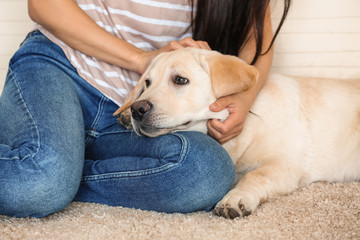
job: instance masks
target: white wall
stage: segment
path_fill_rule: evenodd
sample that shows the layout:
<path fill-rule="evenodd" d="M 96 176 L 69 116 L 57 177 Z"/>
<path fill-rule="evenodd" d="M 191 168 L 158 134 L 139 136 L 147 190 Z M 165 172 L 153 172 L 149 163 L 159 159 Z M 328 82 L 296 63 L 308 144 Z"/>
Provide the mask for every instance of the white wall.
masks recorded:
<path fill-rule="evenodd" d="M 27 12 L 27 0 L 0 0 L 0 91 L 1 93 L 4 82 L 7 70 L 8 62 L 12 55 L 16 50 L 28 32 L 32 29 L 34 25 L 29 18 Z"/>
<path fill-rule="evenodd" d="M 293 0 L 290 12 L 280 35 L 276 43 L 275 56 L 273 66 L 273 71 L 295 75 L 332 77 L 343 78 L 360 78 L 360 0 Z M 276 6 L 273 15 L 275 25 L 278 18 L 281 6 Z M 283 0 L 274 0 L 280 3 Z"/>
<path fill-rule="evenodd" d="M 360 0 L 292 0 L 293 5 L 280 35 L 276 42 L 275 54 L 273 68 L 273 72 L 281 72 L 294 75 L 331 77 L 346 78 L 360 78 Z M 33 24 L 27 15 L 27 0 L 0 0 L 0 92 L 1 92 L 7 69 L 8 62 L 11 56 L 16 50 L 26 34 L 33 28 Z M 282 0 L 272 0 L 273 8 L 273 22 L 275 28 L 280 15 Z"/>

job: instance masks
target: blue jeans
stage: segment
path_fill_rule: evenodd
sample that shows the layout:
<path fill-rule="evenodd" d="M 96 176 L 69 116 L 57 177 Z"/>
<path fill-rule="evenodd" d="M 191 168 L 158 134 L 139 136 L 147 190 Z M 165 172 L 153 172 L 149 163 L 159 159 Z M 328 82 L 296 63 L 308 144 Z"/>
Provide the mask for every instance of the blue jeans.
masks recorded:
<path fill-rule="evenodd" d="M 72 200 L 167 212 L 178 212 L 185 213 L 200 210 L 210 210 L 232 186 L 235 173 L 231 159 L 221 146 L 211 138 L 201 133 L 193 132 L 181 132 L 154 138 L 140 137 L 120 126 L 112 115 L 118 106 L 80 77 L 59 47 L 51 42 L 37 30 L 30 34 L 11 60 L 3 92 L 0 98 L 0 214 L 21 217 L 41 217 L 58 211 L 66 207 Z"/>

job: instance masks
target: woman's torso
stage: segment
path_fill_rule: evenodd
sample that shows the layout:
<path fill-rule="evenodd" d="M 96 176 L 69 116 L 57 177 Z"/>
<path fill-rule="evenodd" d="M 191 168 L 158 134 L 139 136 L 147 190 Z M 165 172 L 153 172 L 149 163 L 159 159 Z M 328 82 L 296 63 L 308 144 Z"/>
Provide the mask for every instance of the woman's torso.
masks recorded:
<path fill-rule="evenodd" d="M 110 33 L 120 38 L 125 40 L 139 48 L 146 51 L 152 51 L 163 47 L 173 40 L 178 40 L 191 35 L 190 24 L 192 11 L 189 0 L 77 0 L 78 5 L 100 26 Z M 40 31 L 62 48 L 68 58 L 75 67 L 80 75 L 93 86 L 119 105 L 122 105 L 126 97 L 131 91 L 136 84 L 139 78 L 139 74 L 110 64 L 90 56 L 84 54 L 69 47 L 39 25 Z"/>

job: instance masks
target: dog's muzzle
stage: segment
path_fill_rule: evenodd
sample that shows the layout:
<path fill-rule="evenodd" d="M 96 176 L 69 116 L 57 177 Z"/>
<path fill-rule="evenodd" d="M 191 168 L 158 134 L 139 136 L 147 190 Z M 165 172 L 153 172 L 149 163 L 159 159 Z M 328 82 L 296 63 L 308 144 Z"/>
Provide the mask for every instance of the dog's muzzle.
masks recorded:
<path fill-rule="evenodd" d="M 145 100 L 140 100 L 142 101 L 137 101 L 132 104 L 131 107 L 131 113 L 133 118 L 138 121 L 142 121 L 142 120 L 150 111 L 153 107 L 153 106 L 150 102 Z"/>

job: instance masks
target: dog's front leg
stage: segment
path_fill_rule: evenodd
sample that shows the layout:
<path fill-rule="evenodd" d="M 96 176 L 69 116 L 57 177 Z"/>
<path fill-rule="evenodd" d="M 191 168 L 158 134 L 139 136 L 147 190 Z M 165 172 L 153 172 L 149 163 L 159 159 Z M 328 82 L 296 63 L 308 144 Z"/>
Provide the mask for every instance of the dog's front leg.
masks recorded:
<path fill-rule="evenodd" d="M 117 119 L 118 123 L 127 129 L 131 130 L 132 129 L 131 120 L 131 113 L 130 108 L 128 108 L 126 109 L 118 115 Z"/>
<path fill-rule="evenodd" d="M 232 219 L 238 217 L 243 217 L 251 214 L 257 207 L 261 203 L 265 201 L 270 197 L 289 193 L 298 188 L 300 177 L 300 173 L 294 168 L 283 166 L 279 164 L 267 164 L 244 175 L 244 176 L 234 188 L 226 194 L 223 198 L 216 206 L 214 210 L 214 213 L 223 217 Z"/>

